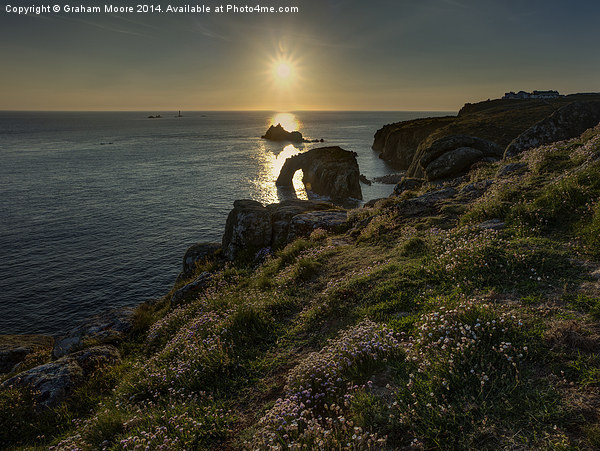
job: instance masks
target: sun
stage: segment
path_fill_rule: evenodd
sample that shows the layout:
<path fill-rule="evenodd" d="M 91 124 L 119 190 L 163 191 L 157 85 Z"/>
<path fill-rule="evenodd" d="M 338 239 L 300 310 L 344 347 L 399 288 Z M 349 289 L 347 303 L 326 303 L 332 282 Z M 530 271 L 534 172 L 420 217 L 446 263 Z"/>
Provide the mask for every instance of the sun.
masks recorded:
<path fill-rule="evenodd" d="M 292 74 L 292 69 L 291 64 L 285 61 L 280 61 L 276 63 L 275 70 L 276 74 L 279 79 L 288 79 Z"/>

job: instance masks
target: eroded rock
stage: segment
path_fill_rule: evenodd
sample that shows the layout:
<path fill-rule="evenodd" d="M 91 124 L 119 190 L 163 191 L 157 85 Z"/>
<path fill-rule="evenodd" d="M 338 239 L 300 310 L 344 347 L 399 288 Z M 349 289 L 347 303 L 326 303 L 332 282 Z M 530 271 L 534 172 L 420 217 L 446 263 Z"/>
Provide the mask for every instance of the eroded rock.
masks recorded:
<path fill-rule="evenodd" d="M 306 200 L 288 200 L 277 203 L 271 204 L 266 207 L 271 214 L 272 236 L 271 246 L 277 246 L 289 242 L 288 236 L 289 228 L 293 217 L 300 214 L 313 211 L 317 211 L 330 210 L 335 207 L 331 203 Z"/>
<path fill-rule="evenodd" d="M 296 171 L 300 169 L 303 171 L 303 182 L 307 190 L 320 195 L 327 196 L 335 200 L 351 198 L 362 199 L 362 193 L 360 185 L 360 174 L 355 152 L 350 152 L 336 146 L 313 149 L 286 159 L 276 182 L 276 186 L 293 187 L 292 178 Z"/>
<path fill-rule="evenodd" d="M 223 236 L 223 253 L 229 259 L 234 260 L 242 251 L 255 252 L 262 249 L 282 246 L 304 233 L 300 230 L 306 230 L 308 234 L 319 225 L 328 230 L 335 228 L 333 218 L 340 218 L 342 212 L 345 217 L 346 212 L 338 209 L 331 203 L 302 200 L 287 200 L 280 203 L 276 203 L 265 206 L 255 201 L 236 201 L 227 221 L 226 230 Z M 304 221 L 296 218 L 309 213 L 313 216 L 307 216 Z M 310 221 L 315 227 L 307 225 Z M 307 227 L 301 226 L 305 221 Z M 291 230 L 294 223 L 295 230 Z"/>
<path fill-rule="evenodd" d="M 347 211 L 318 211 L 300 214 L 293 217 L 289 225 L 288 242 L 302 236 L 308 236 L 316 229 L 323 229 L 331 232 L 338 233 L 342 232 L 348 227 L 347 220 Z"/>
<path fill-rule="evenodd" d="M 239 252 L 246 249 L 251 250 L 256 250 L 270 246 L 272 239 L 271 212 L 259 202 L 252 200 L 235 200 L 233 209 L 229 214 L 226 223 L 225 232 L 222 239 L 222 248 L 225 257 L 231 260 L 235 259 Z"/>
<path fill-rule="evenodd" d="M 194 275 L 196 271 L 197 264 L 205 260 L 214 259 L 216 254 L 221 248 L 222 244 L 220 243 L 197 243 L 188 248 L 184 255 L 183 260 L 182 271 L 178 276 L 177 281 L 188 279 Z"/>

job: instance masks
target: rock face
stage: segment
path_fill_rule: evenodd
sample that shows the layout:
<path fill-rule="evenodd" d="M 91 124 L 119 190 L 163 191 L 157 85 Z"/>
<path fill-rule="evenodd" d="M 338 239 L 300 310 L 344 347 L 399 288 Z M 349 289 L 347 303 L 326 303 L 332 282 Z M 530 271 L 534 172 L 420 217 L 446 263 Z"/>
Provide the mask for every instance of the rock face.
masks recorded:
<path fill-rule="evenodd" d="M 284 141 L 295 142 L 299 143 L 303 142 L 303 135 L 298 131 L 287 132 L 280 124 L 276 126 L 271 125 L 265 134 L 261 138 L 273 141 Z"/>
<path fill-rule="evenodd" d="M 327 196 L 335 200 L 351 198 L 362 199 L 362 193 L 359 180 L 360 174 L 355 152 L 347 151 L 336 146 L 312 149 L 304 153 L 286 159 L 276 182 L 276 186 L 293 187 L 292 179 L 295 172 L 301 168 L 303 172 L 303 182 L 307 190 L 311 191 L 317 194 Z"/>
<path fill-rule="evenodd" d="M 188 279 L 193 276 L 196 270 L 196 266 L 198 262 L 215 258 L 215 254 L 221 249 L 221 243 L 197 243 L 188 248 L 184 255 L 183 259 L 182 272 L 178 275 L 177 281 Z"/>
<path fill-rule="evenodd" d="M 559 109 L 548 117 L 542 120 L 523 132 L 506 147 L 504 154 L 504 158 L 509 158 L 529 149 L 554 142 L 573 138 L 578 136 L 586 130 L 595 126 L 600 122 L 600 102 L 596 101 L 592 102 L 573 102 Z"/>
<path fill-rule="evenodd" d="M 51 349 L 55 340 L 52 337 L 43 335 L 0 335 L 0 374 L 11 372 L 15 366 L 24 360 L 29 355 L 35 352 Z"/>
<path fill-rule="evenodd" d="M 421 144 L 407 172 L 407 177 L 422 177 L 430 181 L 462 175 L 475 163 L 481 161 L 496 161 L 502 157 L 502 148 L 493 142 L 472 136 L 458 135 L 452 135 L 430 142 L 426 141 Z"/>
<path fill-rule="evenodd" d="M 393 191 L 395 195 L 399 195 L 406 191 L 417 189 L 423 185 L 424 181 L 421 179 L 415 178 L 405 177 L 397 183 Z"/>
<path fill-rule="evenodd" d="M 316 211 L 301 214 L 294 216 L 291 221 L 289 227 L 288 240 L 292 240 L 298 237 L 310 235 L 313 230 L 318 229 L 322 229 L 333 232 L 339 232 L 345 229 L 347 222 L 347 211 Z"/>
<path fill-rule="evenodd" d="M 242 249 L 258 249 L 270 246 L 272 238 L 271 213 L 260 203 L 253 200 L 235 200 L 233 209 L 229 214 L 226 223 L 225 232 L 222 239 L 222 247 L 224 255 L 232 261 Z"/>
<path fill-rule="evenodd" d="M 292 227 L 292 223 L 300 224 L 294 219 L 309 212 L 339 213 L 339 210 L 330 211 L 336 207 L 329 203 L 300 200 L 290 200 L 265 206 L 256 201 L 248 200 L 236 200 L 234 204 L 234 208 L 230 213 L 227 220 L 225 232 L 223 236 L 222 247 L 224 256 L 232 261 L 241 252 L 245 250 L 254 252 L 264 248 L 283 245 L 304 233 L 309 234 L 314 229 L 306 226 L 300 232 L 298 226 Z M 335 223 L 327 223 L 326 216 L 321 216 L 321 221 L 315 221 L 311 223 L 314 228 L 322 227 L 329 230 L 340 225 L 339 220 L 341 216 L 337 214 Z M 329 218 L 333 219 L 334 215 Z"/>
<path fill-rule="evenodd" d="M 54 347 L 53 353 L 56 358 L 61 357 L 83 347 L 86 340 L 93 340 L 103 342 L 112 342 L 122 340 L 131 330 L 133 326 L 134 308 L 120 308 L 108 311 L 100 315 L 95 316 L 89 319 L 79 326 L 71 330 L 64 336 L 57 338 Z"/>
<path fill-rule="evenodd" d="M 436 130 L 450 123 L 455 118 L 447 117 L 437 118 L 420 119 L 389 124 L 378 130 L 374 137 L 373 150 L 380 152 L 380 157 L 399 169 L 408 169 L 412 162 L 415 154 L 420 143 Z"/>
<path fill-rule="evenodd" d="M 171 306 L 174 307 L 178 306 L 184 300 L 186 296 L 199 291 L 204 288 L 208 285 L 212 278 L 212 273 L 205 271 L 200 274 L 195 280 L 187 284 L 178 290 L 172 295 L 171 302 Z"/>
<path fill-rule="evenodd" d="M 55 406 L 64 399 L 77 387 L 84 383 L 94 371 L 102 366 L 117 364 L 120 360 L 120 354 L 114 346 L 98 346 L 74 353 L 57 360 L 31 369 L 16 375 L 2 383 L 2 387 L 30 387 L 36 394 L 37 402 L 44 407 L 50 407 Z"/>

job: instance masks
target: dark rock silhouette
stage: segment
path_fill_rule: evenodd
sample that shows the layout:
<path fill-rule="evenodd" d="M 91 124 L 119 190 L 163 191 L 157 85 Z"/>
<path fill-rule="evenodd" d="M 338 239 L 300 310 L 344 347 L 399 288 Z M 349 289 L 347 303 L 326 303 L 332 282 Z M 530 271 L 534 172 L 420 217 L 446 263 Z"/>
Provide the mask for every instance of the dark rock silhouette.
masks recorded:
<path fill-rule="evenodd" d="M 359 179 L 359 181 L 371 187 L 372 183 L 364 174 L 360 174 Z"/>
<path fill-rule="evenodd" d="M 265 134 L 261 138 L 273 141 L 279 141 L 277 142 L 286 141 L 299 143 L 303 142 L 303 136 L 299 131 L 295 131 L 289 132 L 282 127 L 280 123 L 275 126 L 271 125 Z"/>
<path fill-rule="evenodd" d="M 351 198 L 362 199 L 362 193 L 359 180 L 360 174 L 355 152 L 347 151 L 336 146 L 312 149 L 308 151 L 289 158 L 284 163 L 276 183 L 277 186 L 292 187 L 292 179 L 295 172 L 301 168 L 303 172 L 303 182 L 307 190 L 311 191 L 317 194 L 327 196 L 334 200 Z"/>
<path fill-rule="evenodd" d="M 454 120 L 452 117 L 434 118 L 418 119 L 396 123 L 386 125 L 377 131 L 374 137 L 374 141 L 372 146 L 373 150 L 380 152 L 380 158 L 391 163 L 395 168 L 402 169 L 408 169 L 412 162 L 415 154 L 420 143 L 427 138 L 430 134 Z"/>
<path fill-rule="evenodd" d="M 573 138 L 578 136 L 586 130 L 595 126 L 600 122 L 600 102 L 594 101 L 592 102 L 573 102 L 559 109 L 548 117 L 540 121 L 522 133 L 511 142 L 506 148 L 504 154 L 504 158 L 509 158 L 529 149 L 554 142 Z"/>

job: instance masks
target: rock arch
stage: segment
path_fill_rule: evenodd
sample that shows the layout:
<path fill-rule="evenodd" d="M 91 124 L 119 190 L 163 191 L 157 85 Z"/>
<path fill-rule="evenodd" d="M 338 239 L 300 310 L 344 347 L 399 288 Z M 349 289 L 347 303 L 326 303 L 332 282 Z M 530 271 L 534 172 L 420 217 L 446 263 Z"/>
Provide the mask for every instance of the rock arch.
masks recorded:
<path fill-rule="evenodd" d="M 276 186 L 287 187 L 293 187 L 292 179 L 297 170 L 302 169 L 304 175 L 303 180 L 306 189 L 320 195 L 328 196 L 333 199 L 344 199 L 349 198 L 362 199 L 362 193 L 359 180 L 360 174 L 355 152 L 347 151 L 337 146 L 312 149 L 304 153 L 286 159 L 276 182 Z"/>

